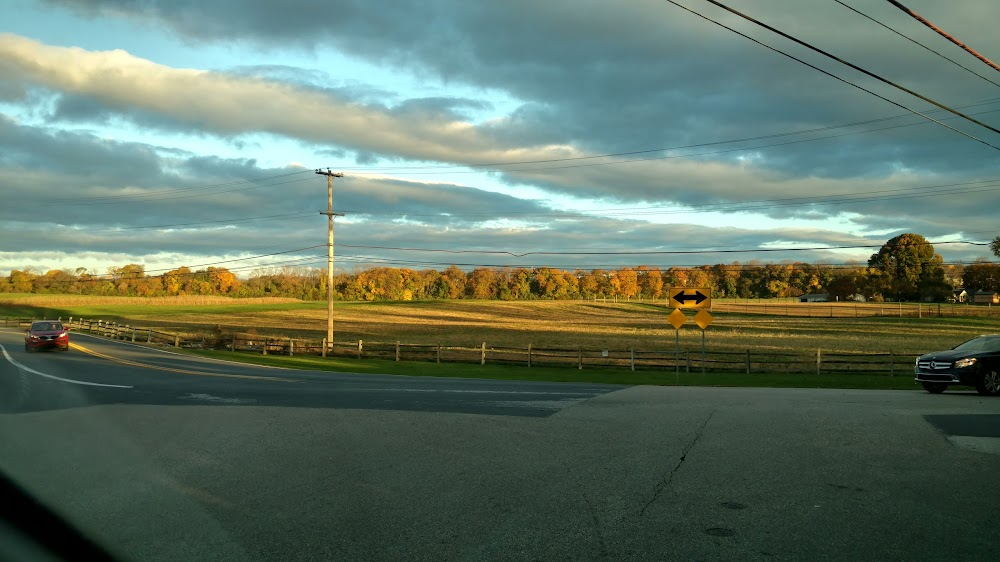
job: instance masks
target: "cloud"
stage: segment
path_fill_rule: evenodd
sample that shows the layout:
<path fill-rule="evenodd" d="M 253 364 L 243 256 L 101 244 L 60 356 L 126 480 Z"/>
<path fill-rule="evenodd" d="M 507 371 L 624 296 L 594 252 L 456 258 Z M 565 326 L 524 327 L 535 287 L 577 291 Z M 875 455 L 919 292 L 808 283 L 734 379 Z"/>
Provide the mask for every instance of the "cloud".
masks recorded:
<path fill-rule="evenodd" d="M 994 184 L 956 185 L 1000 178 L 997 152 L 775 54 L 658 0 L 636 0 L 623 5 L 593 1 L 500 2 L 400 1 L 389 11 L 361 1 L 175 1 L 50 0 L 46 3 L 91 18 L 133 18 L 195 45 L 221 45 L 242 53 L 240 62 L 223 69 L 176 68 L 120 50 L 98 50 L 52 45 L 14 34 L 0 34 L 0 97 L 8 113 L 0 116 L 0 194 L 17 205 L 0 206 L 4 242 L 29 233 L 46 252 L 70 247 L 116 255 L 127 243 L 133 255 L 227 256 L 261 253 L 261 244 L 308 247 L 325 201 L 324 183 L 307 170 L 261 166 L 268 138 L 287 137 L 316 157 L 355 161 L 359 169 L 336 183 L 336 206 L 350 213 L 338 223 L 338 240 L 365 245 L 530 250 L 590 247 L 756 247 L 782 240 L 821 245 L 882 238 L 886 231 L 990 239 L 1000 198 Z M 996 87 L 917 48 L 830 2 L 765 0 L 744 8 L 757 17 L 936 98 L 998 123 Z M 1000 52 L 1000 37 L 992 31 L 1000 6 L 976 0 L 956 12 L 928 4 L 917 9 L 987 52 Z M 122 126 L 226 140 L 243 156 L 226 158 L 190 141 L 177 147 L 109 140 L 80 129 Z M 384 82 L 375 86 L 322 64 L 295 66 L 271 53 L 296 53 L 319 59 L 332 51 L 425 86 L 418 95 Z M 713 17 L 921 111 L 928 107 L 712 8 L 691 4 Z M 108 229 L 302 212 L 312 217 L 167 229 L 154 235 Z M 870 14 L 943 51 L 936 37 L 887 6 L 865 5 Z M 584 217 L 562 206 L 638 207 L 638 211 Z M 633 263 L 643 257 L 590 258 L 555 254 L 549 259 L 584 265 L 595 259 Z M 844 259 L 823 251 L 764 255 L 774 259 Z M 147 194 L 110 205 L 57 203 Z M 951 119 L 947 123 L 1000 143 L 972 125 Z M 410 173 L 392 166 L 456 165 Z M 733 228 L 709 227 L 720 215 L 732 217 Z M 414 255 L 384 250 L 381 256 L 404 261 Z M 721 253 L 692 260 L 730 261 Z M 595 156 L 636 151 L 643 153 L 602 159 Z M 55 198 L 38 207 L 37 192 Z M 472 259 L 519 261 L 486 254 Z M 950 247 L 950 257 L 975 254 Z M 265 144 L 247 149 L 248 136 Z M 431 254 L 422 261 L 448 260 Z"/>

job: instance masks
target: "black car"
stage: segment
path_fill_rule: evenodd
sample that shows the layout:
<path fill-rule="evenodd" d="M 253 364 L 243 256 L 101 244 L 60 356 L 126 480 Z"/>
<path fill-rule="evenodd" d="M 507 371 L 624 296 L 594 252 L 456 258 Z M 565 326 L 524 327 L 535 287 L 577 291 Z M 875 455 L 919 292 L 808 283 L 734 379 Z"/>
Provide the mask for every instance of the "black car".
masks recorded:
<path fill-rule="evenodd" d="M 981 395 L 1000 395 L 1000 335 L 982 335 L 965 342 L 950 350 L 929 353 L 921 356 L 916 360 L 915 371 L 915 380 L 921 383 L 928 392 L 941 393 L 950 385 L 974 386 Z"/>

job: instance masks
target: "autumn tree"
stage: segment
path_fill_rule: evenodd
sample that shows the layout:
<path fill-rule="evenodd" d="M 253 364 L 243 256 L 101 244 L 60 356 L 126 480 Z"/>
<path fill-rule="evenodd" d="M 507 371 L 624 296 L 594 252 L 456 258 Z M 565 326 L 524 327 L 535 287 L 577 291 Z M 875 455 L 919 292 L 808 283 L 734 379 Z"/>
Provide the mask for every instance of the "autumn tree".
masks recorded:
<path fill-rule="evenodd" d="M 877 287 L 901 300 L 915 300 L 924 295 L 938 301 L 946 297 L 942 293 L 946 291 L 950 293 L 944 280 L 943 259 L 934 252 L 933 245 L 920 235 L 911 233 L 905 233 L 891 239 L 882 246 L 878 253 L 872 255 L 869 260 L 869 265 L 877 274 Z"/>
<path fill-rule="evenodd" d="M 240 283 L 236 276 L 226 268 L 222 267 L 208 267 L 207 272 L 210 284 L 215 292 L 221 294 L 229 294 L 234 292 L 239 287 Z"/>
<path fill-rule="evenodd" d="M 167 272 L 163 274 L 162 279 L 163 289 L 167 295 L 177 295 L 181 294 L 184 286 L 191 274 L 190 268 L 183 266 Z"/>
<path fill-rule="evenodd" d="M 863 292 L 865 280 L 864 268 L 845 271 L 827 283 L 825 289 L 830 296 L 831 300 L 842 301 L 852 300 L 853 296 Z"/>
<path fill-rule="evenodd" d="M 971 293 L 978 291 L 1000 291 L 1000 265 L 989 262 L 987 259 L 983 258 L 966 267 L 963 276 L 963 286 Z"/>
<path fill-rule="evenodd" d="M 8 279 L 9 292 L 20 293 L 29 293 L 33 291 L 34 285 L 34 281 L 38 274 L 30 267 L 23 270 L 12 270 Z"/>
<path fill-rule="evenodd" d="M 639 291 L 638 278 L 636 271 L 631 268 L 626 267 L 615 272 L 611 275 L 610 282 L 613 295 L 620 296 L 628 299 L 637 295 Z"/>
<path fill-rule="evenodd" d="M 497 294 L 497 285 L 498 275 L 493 269 L 487 268 L 476 268 L 468 275 L 466 283 L 466 296 L 475 299 L 485 300 L 494 298 Z"/>
<path fill-rule="evenodd" d="M 646 266 L 640 266 L 637 271 L 638 282 L 639 286 L 639 295 L 652 298 L 659 298 L 663 293 L 663 278 L 658 268 L 650 268 Z"/>

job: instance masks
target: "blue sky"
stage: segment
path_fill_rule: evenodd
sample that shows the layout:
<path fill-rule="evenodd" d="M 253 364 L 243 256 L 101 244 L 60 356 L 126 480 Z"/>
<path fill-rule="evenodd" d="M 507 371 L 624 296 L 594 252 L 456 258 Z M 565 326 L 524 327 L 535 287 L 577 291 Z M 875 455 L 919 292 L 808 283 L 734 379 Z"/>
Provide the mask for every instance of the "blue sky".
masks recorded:
<path fill-rule="evenodd" d="M 878 248 L 808 249 L 876 245 L 901 232 L 915 232 L 935 241 L 987 242 L 999 234 L 994 209 L 1000 207 L 1000 161 L 995 150 L 810 69 L 662 1 L 468 3 L 450 0 L 420 2 L 218 1 L 7 0 L 0 9 L 0 246 L 0 274 L 22 268 L 104 271 L 108 266 L 142 262 L 149 271 L 219 263 L 245 274 L 260 267 L 325 266 L 325 180 L 312 170 L 329 167 L 346 175 L 336 182 L 338 269 L 388 264 L 420 268 L 551 265 L 570 269 L 792 260 L 834 263 L 864 260 Z M 961 68 L 829 0 L 732 2 L 733 7 L 1000 128 L 1000 75 L 885 3 L 845 2 L 968 68 Z M 995 60 L 1000 59 L 999 7 L 986 0 L 948 4 L 919 0 L 907 5 Z M 935 108 L 696 0 L 681 4 L 922 113 Z M 936 246 L 947 262 L 989 257 L 987 247 L 957 243 Z M 957 118 L 945 122 L 998 147 L 1000 135 Z"/>

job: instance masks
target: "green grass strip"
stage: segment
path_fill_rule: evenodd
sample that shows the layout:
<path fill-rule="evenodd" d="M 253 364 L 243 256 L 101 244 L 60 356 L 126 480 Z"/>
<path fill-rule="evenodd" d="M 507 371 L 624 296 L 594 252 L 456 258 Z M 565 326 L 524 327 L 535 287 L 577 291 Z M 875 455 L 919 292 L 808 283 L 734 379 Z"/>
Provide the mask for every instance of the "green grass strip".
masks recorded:
<path fill-rule="evenodd" d="M 634 385 L 729 387 L 807 388 L 915 390 L 922 388 L 908 375 L 893 376 L 865 374 L 795 374 L 685 373 L 675 374 L 673 370 L 636 371 L 599 368 L 585 369 L 444 363 L 402 361 L 398 362 L 380 359 L 324 358 L 316 356 L 267 356 L 231 351 L 183 350 L 188 353 L 206 357 L 259 365 L 308 370 L 363 374 L 381 374 L 505 380 L 523 380 L 557 382 L 577 382 Z"/>

